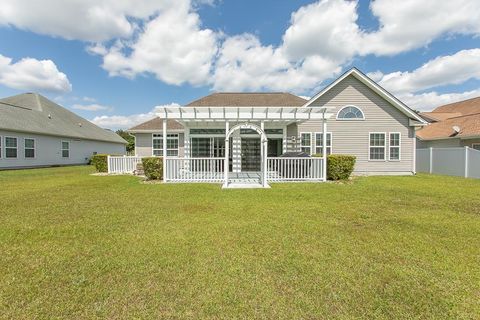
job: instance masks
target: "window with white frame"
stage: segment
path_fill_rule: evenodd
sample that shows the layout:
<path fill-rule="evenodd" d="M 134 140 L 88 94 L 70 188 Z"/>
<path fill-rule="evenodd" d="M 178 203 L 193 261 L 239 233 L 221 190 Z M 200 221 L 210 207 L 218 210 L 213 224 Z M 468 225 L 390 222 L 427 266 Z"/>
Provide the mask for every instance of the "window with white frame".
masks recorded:
<path fill-rule="evenodd" d="M 472 148 L 476 150 L 479 150 L 480 152 L 480 143 L 474 143 L 473 145 L 472 143 Z"/>
<path fill-rule="evenodd" d="M 400 133 L 390 133 L 389 146 L 389 160 L 400 160 L 400 144 L 401 142 Z"/>
<path fill-rule="evenodd" d="M 323 133 L 315 133 L 315 154 L 323 154 Z M 327 139 L 326 146 L 326 151 L 327 155 L 331 154 L 332 152 L 332 134 L 329 132 L 327 132 L 326 139 Z"/>
<path fill-rule="evenodd" d="M 179 137 L 178 134 L 167 134 L 167 156 L 178 156 Z M 152 134 L 152 152 L 154 156 L 163 156 L 163 134 Z"/>
<path fill-rule="evenodd" d="M 0 136 L 0 159 L 1 159 L 3 155 L 2 151 L 3 151 L 2 147 L 3 145 L 2 140 L 2 136 Z"/>
<path fill-rule="evenodd" d="M 35 158 L 35 140 L 31 138 L 25 138 L 24 141 L 24 157 L 27 158 Z"/>
<path fill-rule="evenodd" d="M 337 119 L 342 120 L 362 120 L 364 119 L 364 115 L 363 113 L 358 107 L 350 105 L 351 106 L 346 106 L 339 110 L 337 114 Z"/>
<path fill-rule="evenodd" d="M 5 158 L 17 158 L 17 156 L 18 142 L 16 137 L 5 137 Z"/>
<path fill-rule="evenodd" d="M 369 160 L 385 160 L 386 142 L 386 134 L 384 133 L 370 133 L 369 138 Z"/>
<path fill-rule="evenodd" d="M 301 151 L 307 153 L 307 154 L 311 154 L 311 147 L 312 143 L 311 138 L 311 133 L 307 132 L 308 133 L 301 133 L 300 136 L 300 141 Z"/>
<path fill-rule="evenodd" d="M 61 144 L 61 149 L 62 157 L 65 158 L 69 158 L 70 152 L 70 142 L 68 141 L 62 141 Z"/>

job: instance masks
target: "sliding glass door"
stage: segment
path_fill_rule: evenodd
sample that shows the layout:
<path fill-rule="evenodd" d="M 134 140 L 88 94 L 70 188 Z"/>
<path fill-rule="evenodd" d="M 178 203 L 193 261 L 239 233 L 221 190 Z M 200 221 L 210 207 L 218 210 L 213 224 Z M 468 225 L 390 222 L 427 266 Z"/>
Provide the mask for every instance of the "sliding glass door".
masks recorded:
<path fill-rule="evenodd" d="M 224 157 L 225 153 L 225 138 L 219 137 L 191 137 L 191 151 L 192 157 L 196 158 L 207 157 Z"/>

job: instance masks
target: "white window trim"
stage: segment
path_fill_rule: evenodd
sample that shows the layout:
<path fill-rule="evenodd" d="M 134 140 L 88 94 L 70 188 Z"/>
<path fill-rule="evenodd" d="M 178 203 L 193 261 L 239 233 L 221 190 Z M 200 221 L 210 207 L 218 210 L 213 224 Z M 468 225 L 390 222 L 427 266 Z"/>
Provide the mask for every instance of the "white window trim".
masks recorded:
<path fill-rule="evenodd" d="M 354 105 L 345 105 L 337 112 L 336 116 L 336 120 L 343 121 L 364 121 L 365 119 L 365 115 L 362 109 Z M 348 107 L 353 107 L 357 109 L 361 112 L 362 116 L 362 118 L 339 118 L 338 116 L 341 111 Z"/>
<path fill-rule="evenodd" d="M 314 143 L 312 139 L 312 132 L 300 132 L 299 135 L 299 143 L 300 151 L 303 152 L 302 148 L 309 148 L 310 150 L 309 154 L 312 155 L 312 146 Z M 308 134 L 310 137 L 310 146 L 303 146 L 302 143 L 302 135 L 304 134 Z"/>
<path fill-rule="evenodd" d="M 4 152 L 5 154 L 4 159 L 9 160 L 14 160 L 19 158 L 18 149 L 18 137 L 9 136 L 5 136 L 4 139 Z M 7 147 L 6 144 L 6 140 L 7 138 L 11 138 L 16 139 L 16 157 L 7 157 L 6 152 L 7 149 L 14 149 L 11 147 Z"/>
<path fill-rule="evenodd" d="M 24 137 L 23 140 L 24 144 L 23 147 L 24 151 L 23 155 L 25 159 L 32 159 L 32 160 L 36 159 L 37 151 L 36 153 L 36 148 L 37 144 L 36 143 L 36 139 L 34 138 L 28 137 Z M 25 151 L 28 149 L 33 149 L 34 151 L 34 157 L 26 157 L 25 155 Z M 32 148 L 26 148 L 25 140 L 33 140 L 34 142 L 34 147 Z"/>
<path fill-rule="evenodd" d="M 368 135 L 368 161 L 377 162 L 386 162 L 387 160 L 387 136 L 388 136 L 386 132 L 369 132 Z M 382 147 L 380 146 L 371 146 L 371 140 L 370 138 L 371 134 L 383 134 L 385 138 L 384 141 L 384 147 L 383 145 L 384 151 L 384 159 L 371 159 L 370 149 L 373 147 L 380 148 Z"/>
<path fill-rule="evenodd" d="M 401 141 L 402 141 L 400 132 L 389 132 L 388 138 L 389 136 L 388 143 L 388 160 L 393 162 L 397 162 L 401 161 Z M 393 134 L 398 134 L 399 136 L 399 145 L 397 146 L 392 146 L 390 145 L 391 135 Z M 399 151 L 399 158 L 397 159 L 391 159 L 391 148 L 394 147 L 398 147 Z"/>
<path fill-rule="evenodd" d="M 152 133 L 151 137 L 152 145 L 152 156 L 157 157 L 163 157 L 163 133 Z M 177 151 L 177 155 L 172 157 L 178 157 L 179 153 L 180 144 L 179 133 L 167 133 L 167 157 L 168 155 L 168 151 L 175 150 Z M 170 139 L 176 139 L 177 141 L 177 148 L 168 148 L 168 141 L 169 135 L 175 135 L 175 137 L 170 137 Z M 162 147 L 160 148 L 154 148 L 154 139 L 158 139 L 161 137 L 154 137 L 154 135 L 156 135 L 161 136 L 162 142 Z M 162 153 L 162 155 L 155 155 L 154 152 L 156 150 L 160 150 Z"/>
<path fill-rule="evenodd" d="M 330 142 L 331 140 L 330 146 L 327 146 L 327 149 L 330 148 L 330 154 L 333 154 L 333 136 L 332 132 L 328 132 L 327 130 L 327 136 L 330 135 Z M 318 147 L 322 147 L 319 145 L 317 146 L 316 144 L 316 136 L 317 134 L 321 134 L 324 132 L 314 132 L 313 135 L 314 138 L 313 143 L 314 147 L 313 151 L 315 151 L 315 153 L 311 153 L 314 154 L 316 154 L 316 152 L 317 147 Z"/>
<path fill-rule="evenodd" d="M 61 158 L 66 159 L 70 158 L 70 152 L 71 150 L 70 145 L 70 141 L 62 140 L 61 143 Z M 68 157 L 64 157 L 63 155 L 63 151 L 65 150 L 68 150 Z M 64 149 L 63 147 L 63 143 L 65 142 L 68 143 L 68 149 Z"/>
<path fill-rule="evenodd" d="M 3 145 L 4 143 L 3 138 L 4 137 L 0 136 L 0 159 L 4 158 Z"/>

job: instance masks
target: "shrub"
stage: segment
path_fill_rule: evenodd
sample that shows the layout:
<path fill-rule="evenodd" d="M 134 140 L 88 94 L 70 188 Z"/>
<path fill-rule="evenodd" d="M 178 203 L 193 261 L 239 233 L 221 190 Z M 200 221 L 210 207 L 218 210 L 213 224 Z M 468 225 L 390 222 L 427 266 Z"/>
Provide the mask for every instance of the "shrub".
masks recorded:
<path fill-rule="evenodd" d="M 97 155 L 93 155 L 90 161 L 91 165 L 95 166 L 97 172 L 108 172 L 108 166 L 107 159 L 108 155 L 106 154 L 95 154 Z"/>
<path fill-rule="evenodd" d="M 142 162 L 144 173 L 148 180 L 159 180 L 163 179 L 163 158 L 161 157 L 145 157 L 147 158 L 142 158 Z"/>
<path fill-rule="evenodd" d="M 330 180 L 344 180 L 348 179 L 353 171 L 356 160 L 356 156 L 348 155 L 333 154 L 327 156 L 327 178 Z"/>

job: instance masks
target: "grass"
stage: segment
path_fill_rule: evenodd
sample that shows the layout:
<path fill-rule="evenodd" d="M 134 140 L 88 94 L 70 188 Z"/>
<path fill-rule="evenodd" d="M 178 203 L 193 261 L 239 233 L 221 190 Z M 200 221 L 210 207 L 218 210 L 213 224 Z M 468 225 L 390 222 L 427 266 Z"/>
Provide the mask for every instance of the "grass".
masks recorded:
<path fill-rule="evenodd" d="M 219 185 L 175 184 L 140 184 L 137 178 L 129 176 L 91 176 L 91 167 L 58 168 L 0 172 L 0 318 L 26 318 L 50 319 L 59 318 L 174 318 L 178 319 L 223 318 L 317 319 L 322 318 L 413 319 L 477 318 L 480 313 L 480 180 L 423 175 L 408 177 L 363 177 L 350 184 L 277 184 L 267 190 L 221 190 Z"/>

